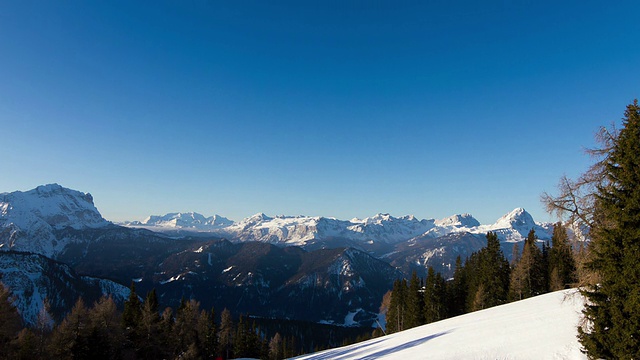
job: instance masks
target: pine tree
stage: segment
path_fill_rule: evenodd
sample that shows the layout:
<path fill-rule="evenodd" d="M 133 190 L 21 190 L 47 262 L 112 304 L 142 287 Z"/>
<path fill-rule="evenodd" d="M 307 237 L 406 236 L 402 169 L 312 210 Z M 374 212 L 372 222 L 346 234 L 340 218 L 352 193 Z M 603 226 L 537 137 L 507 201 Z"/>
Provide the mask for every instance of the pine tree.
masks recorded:
<path fill-rule="evenodd" d="M 626 110 L 622 128 L 604 160 L 605 180 L 598 188 L 596 206 L 595 225 L 592 229 L 591 259 L 589 266 L 600 275 L 600 283 L 584 289 L 583 293 L 588 300 L 584 313 L 589 326 L 579 329 L 579 337 L 589 357 L 609 359 L 618 358 L 640 358 L 640 260 L 640 191 L 640 108 L 636 99 Z"/>
<path fill-rule="evenodd" d="M 469 295 L 473 296 L 472 303 L 481 304 L 480 309 L 476 306 L 471 310 L 477 310 L 502 304 L 507 301 L 509 284 L 510 268 L 509 263 L 503 255 L 497 235 L 492 232 L 488 232 L 486 236 L 487 240 L 487 246 L 479 251 L 477 260 L 478 272 L 476 279 L 475 290 L 476 292 L 481 290 L 481 294 L 471 293 Z M 478 303 L 478 299 L 483 300 Z"/>
<path fill-rule="evenodd" d="M 552 240 L 552 245 L 549 251 L 549 263 L 548 267 L 549 279 L 549 291 L 555 291 L 568 288 L 577 281 L 576 274 L 576 266 L 572 250 L 569 244 L 568 236 L 565 227 L 559 222 L 554 225 Z"/>
<path fill-rule="evenodd" d="M 418 277 L 416 271 L 413 271 L 409 284 L 408 291 L 406 295 L 406 314 L 405 329 L 407 329 L 421 325 L 424 323 L 424 297 L 421 292 L 421 281 Z"/>
<path fill-rule="evenodd" d="M 198 319 L 200 315 L 200 303 L 194 299 L 183 301 L 176 313 L 174 326 L 172 334 L 176 337 L 178 341 L 176 355 L 185 352 L 191 349 L 191 354 L 195 350 L 198 355 L 200 354 L 200 345 L 197 330 Z"/>
<path fill-rule="evenodd" d="M 136 353 L 139 359 L 157 359 L 166 356 L 169 352 L 169 345 L 166 338 L 166 334 L 163 330 L 161 323 L 161 318 L 158 310 L 159 306 L 155 289 L 152 289 L 147 295 L 141 307 L 140 319 L 135 326 L 137 334 L 138 343 L 136 346 Z"/>
<path fill-rule="evenodd" d="M 251 349 L 250 348 L 250 331 L 248 323 L 248 319 L 244 316 L 240 315 L 236 328 L 236 334 L 234 338 L 234 356 L 240 358 L 245 358 L 250 356 Z"/>
<path fill-rule="evenodd" d="M 222 354 L 225 359 L 229 359 L 231 355 L 234 338 L 233 340 L 233 336 L 234 327 L 233 320 L 231 314 L 229 310 L 225 308 L 221 314 L 221 320 L 219 334 L 219 344 Z"/>
<path fill-rule="evenodd" d="M 541 259 L 539 267 L 540 271 L 540 293 L 545 293 L 549 291 L 549 270 L 548 272 L 549 266 L 549 255 L 550 247 L 548 241 L 547 242 L 543 242 L 541 252 Z"/>
<path fill-rule="evenodd" d="M 202 310 L 198 319 L 198 331 L 199 343 L 201 344 L 203 357 L 205 359 L 215 359 L 218 352 L 218 339 L 217 326 L 215 322 L 215 311 L 213 307 L 209 312 Z"/>
<path fill-rule="evenodd" d="M 11 292 L 0 282 L 0 358 L 6 358 L 9 351 L 9 343 L 17 337 L 22 327 L 22 321 L 17 309 L 13 306 Z"/>
<path fill-rule="evenodd" d="M 449 317 L 460 315 L 466 313 L 465 301 L 467 297 L 467 287 L 468 287 L 466 274 L 460 255 L 456 259 L 454 274 L 453 280 L 448 283 L 448 303 L 450 304 L 448 314 Z"/>
<path fill-rule="evenodd" d="M 114 301 L 111 297 L 102 296 L 94 305 L 91 309 L 88 309 L 89 327 L 89 342 L 88 340 L 89 352 L 93 359 L 116 359 L 121 357 L 122 349 L 122 345 L 124 338 L 124 332 L 121 326 L 121 318 Z"/>
<path fill-rule="evenodd" d="M 426 281 L 425 279 L 424 296 L 424 323 L 429 323 L 441 320 L 446 317 L 445 304 L 445 285 L 444 280 L 439 272 L 436 274 L 432 267 L 429 266 Z"/>
<path fill-rule="evenodd" d="M 133 332 L 133 330 L 138 323 L 140 319 L 141 315 L 141 303 L 139 298 L 135 290 L 135 284 L 136 283 L 132 282 L 130 288 L 130 293 L 128 299 L 124 304 L 124 310 L 122 316 L 123 326 L 131 332 Z"/>
<path fill-rule="evenodd" d="M 92 356 L 90 346 L 90 331 L 88 310 L 80 297 L 69 314 L 65 318 L 53 331 L 50 347 L 52 355 L 58 359 L 88 359 Z"/>
<path fill-rule="evenodd" d="M 509 296 L 511 300 L 519 300 L 531 297 L 546 292 L 547 288 L 545 280 L 547 270 L 544 264 L 543 256 L 541 251 L 536 244 L 537 240 L 534 229 L 531 229 L 525 241 L 520 260 L 514 267 L 510 277 L 510 283 Z"/>
<path fill-rule="evenodd" d="M 408 291 L 406 282 L 406 278 L 402 280 L 395 280 L 393 288 L 389 308 L 386 319 L 387 333 L 391 333 L 401 331 L 405 329 L 406 311 L 406 295 Z"/>
<path fill-rule="evenodd" d="M 282 340 L 282 336 L 277 331 L 276 333 L 271 339 L 269 342 L 269 359 L 272 360 L 279 360 L 283 359 L 284 355 L 283 356 Z"/>
<path fill-rule="evenodd" d="M 50 304 L 46 296 L 43 301 L 42 305 L 38 314 L 34 331 L 36 338 L 35 351 L 37 358 L 41 358 L 45 357 L 47 346 L 48 348 L 48 343 L 51 332 L 55 323 L 50 311 Z"/>

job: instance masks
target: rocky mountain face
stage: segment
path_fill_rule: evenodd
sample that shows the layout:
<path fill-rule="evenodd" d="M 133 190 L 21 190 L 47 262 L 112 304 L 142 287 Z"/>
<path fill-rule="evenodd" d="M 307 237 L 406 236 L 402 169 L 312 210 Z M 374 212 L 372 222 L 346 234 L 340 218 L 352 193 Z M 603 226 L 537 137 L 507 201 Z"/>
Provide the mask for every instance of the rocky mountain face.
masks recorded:
<path fill-rule="evenodd" d="M 54 257 L 64 249 L 67 243 L 56 236 L 55 232 L 66 228 L 81 229 L 93 229 L 107 226 L 111 224 L 103 218 L 93 204 L 93 199 L 90 194 L 64 188 L 56 184 L 36 187 L 38 188 L 25 192 L 0 193 L 0 250 L 8 250 L 32 252 L 50 257 Z"/>

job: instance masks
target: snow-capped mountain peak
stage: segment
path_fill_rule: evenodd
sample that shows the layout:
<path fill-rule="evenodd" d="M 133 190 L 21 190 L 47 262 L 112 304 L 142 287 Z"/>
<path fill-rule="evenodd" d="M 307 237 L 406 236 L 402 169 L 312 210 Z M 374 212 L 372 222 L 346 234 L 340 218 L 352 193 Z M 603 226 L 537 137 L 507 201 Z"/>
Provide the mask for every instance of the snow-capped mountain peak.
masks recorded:
<path fill-rule="evenodd" d="M 69 226 L 78 229 L 88 227 L 100 227 L 109 224 L 101 215 L 95 207 L 91 194 L 68 189 L 57 184 L 41 185 L 32 190 L 24 192 L 0 193 L 0 219 L 6 224 L 11 222 L 22 228 L 38 220 L 42 220 L 55 229 L 61 229 Z"/>
<path fill-rule="evenodd" d="M 161 216 L 155 215 L 150 216 L 140 223 L 130 223 L 133 225 L 139 225 L 152 226 L 171 229 L 188 229 L 201 231 L 212 230 L 228 226 L 234 223 L 232 220 L 216 215 L 210 217 L 206 217 L 201 214 L 194 212 L 187 212 L 185 213 L 177 212 L 175 213 L 169 213 Z"/>
<path fill-rule="evenodd" d="M 470 228 L 480 226 L 480 224 L 471 214 L 466 213 L 464 214 L 459 214 L 453 215 L 449 217 L 435 221 L 435 226 L 453 226 Z"/>
<path fill-rule="evenodd" d="M 548 223 L 536 223 L 531 215 L 523 208 L 517 208 L 512 211 L 499 218 L 493 225 L 482 225 L 477 228 L 479 232 L 486 232 L 491 231 L 495 232 L 502 241 L 517 242 L 525 239 L 530 231 L 534 230 L 538 239 L 546 240 L 550 239 L 553 231 L 553 225 Z"/>
<path fill-rule="evenodd" d="M 97 228 L 109 225 L 108 221 L 103 218 L 94 205 L 92 196 L 88 193 L 83 193 L 78 191 L 65 188 L 57 184 L 49 184 L 24 192 L 0 193 L 0 245 L 3 250 L 19 250 L 39 253 L 47 256 L 51 256 L 64 247 L 65 243 L 57 241 L 54 232 L 69 227 L 76 229 Z"/>
<path fill-rule="evenodd" d="M 507 228 L 511 228 L 516 230 L 526 235 L 531 229 L 535 229 L 537 225 L 532 216 L 523 208 L 517 208 L 497 220 L 493 227 L 497 229 Z"/>

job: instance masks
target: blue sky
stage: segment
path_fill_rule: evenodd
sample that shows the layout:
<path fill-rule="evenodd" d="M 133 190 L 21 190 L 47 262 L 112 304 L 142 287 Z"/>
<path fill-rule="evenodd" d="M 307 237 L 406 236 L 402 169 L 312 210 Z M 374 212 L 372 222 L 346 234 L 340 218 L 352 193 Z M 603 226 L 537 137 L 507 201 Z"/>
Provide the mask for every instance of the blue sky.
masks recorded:
<path fill-rule="evenodd" d="M 626 105 L 639 96 L 640 60 L 638 7 L 634 2 L 574 1 L 273 1 L 27 1 L 0 2 L 0 138 L 2 142 L 0 192 L 31 189 L 40 184 L 54 183 L 93 194 L 97 207 L 109 221 L 133 220 L 174 211 L 196 211 L 206 215 L 219 214 L 237 220 L 255 213 L 363 218 L 379 212 L 433 219 L 467 211 L 486 224 L 517 207 L 525 207 L 538 221 L 552 221 L 538 199 L 543 191 L 553 191 L 561 175 L 577 176 L 591 161 L 581 150 L 592 145 L 596 127 L 620 121 Z"/>

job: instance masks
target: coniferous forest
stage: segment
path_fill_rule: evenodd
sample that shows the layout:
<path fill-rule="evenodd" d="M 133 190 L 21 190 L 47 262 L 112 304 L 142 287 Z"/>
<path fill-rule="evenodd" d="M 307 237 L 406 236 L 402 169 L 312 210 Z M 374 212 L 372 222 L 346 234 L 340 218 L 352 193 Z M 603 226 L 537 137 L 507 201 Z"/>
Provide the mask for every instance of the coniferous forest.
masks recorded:
<path fill-rule="evenodd" d="M 56 325 L 46 305 L 39 314 L 37 323 L 31 327 L 23 327 L 22 320 L 16 309 L 11 303 L 12 298 L 8 290 L 0 283 L 0 358 L 5 359 L 225 359 L 236 358 L 281 359 L 364 340 L 372 336 L 372 328 L 344 327 L 290 320 L 255 318 L 243 315 L 236 318 L 226 308 L 218 315 L 214 309 L 201 309 L 198 300 L 183 300 L 177 309 L 167 308 L 161 311 L 155 290 L 149 291 L 142 302 L 132 283 L 130 296 L 121 312 L 111 297 L 103 297 L 93 304 L 87 304 L 80 298 L 62 321 Z"/>
<path fill-rule="evenodd" d="M 459 256 L 456 261 L 453 279 L 446 279 L 430 267 L 425 279 L 418 278 L 415 271 L 409 280 L 405 279 L 395 281 L 392 291 L 385 295 L 381 309 L 386 315 L 386 333 L 392 333 L 466 313 L 491 307 L 574 286 L 577 280 L 577 274 L 574 254 L 565 229 L 561 223 L 556 223 L 551 244 L 542 243 L 539 248 L 533 229 L 530 231 L 522 249 L 515 242 L 513 259 L 510 264 L 503 254 L 496 234 L 491 232 L 487 233 L 487 245 L 479 251 L 472 254 L 464 263 Z"/>

